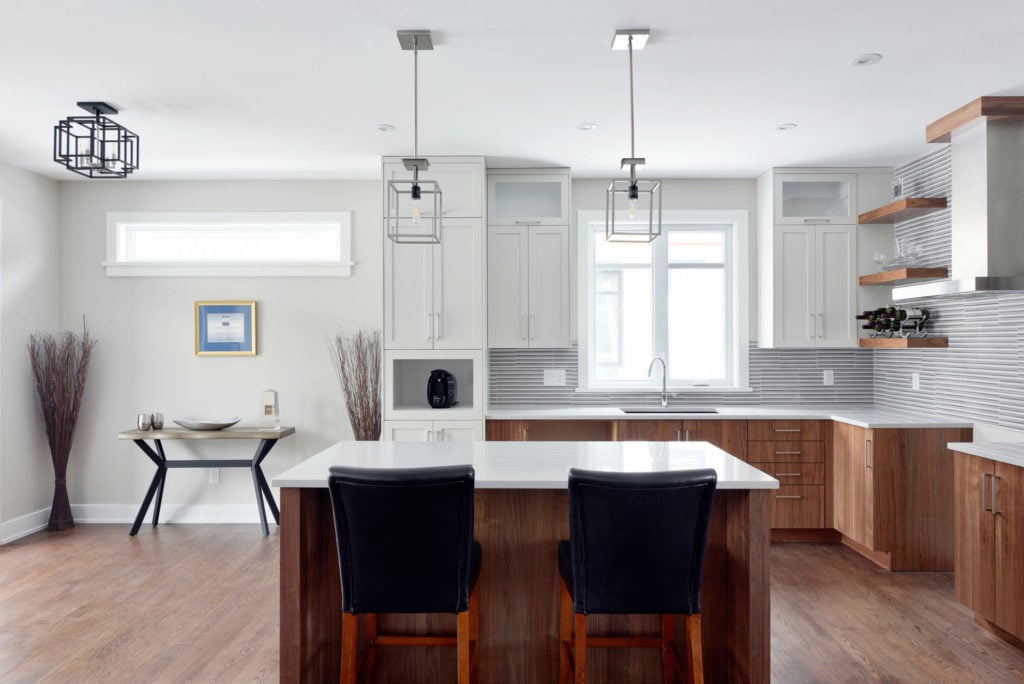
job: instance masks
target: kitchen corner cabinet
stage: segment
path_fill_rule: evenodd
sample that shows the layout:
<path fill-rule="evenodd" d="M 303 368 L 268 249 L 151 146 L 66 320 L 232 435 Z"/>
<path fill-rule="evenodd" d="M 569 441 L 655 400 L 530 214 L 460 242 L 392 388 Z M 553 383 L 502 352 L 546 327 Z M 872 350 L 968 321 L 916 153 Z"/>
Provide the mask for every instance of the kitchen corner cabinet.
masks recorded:
<path fill-rule="evenodd" d="M 833 430 L 833 480 L 834 526 L 843 536 L 844 543 L 887 570 L 902 571 L 952 571 L 954 564 L 953 508 L 949 505 L 953 495 L 953 465 L 945 446 L 948 442 L 971 441 L 972 430 L 965 428 L 937 429 L 868 429 L 836 421 Z"/>
<path fill-rule="evenodd" d="M 955 580 L 957 600 L 972 610 L 978 618 L 1019 640 L 1024 638 L 1024 555 L 1024 468 L 955 451 L 953 455 L 955 474 Z"/>
<path fill-rule="evenodd" d="M 382 425 L 382 441 L 482 441 L 483 430 L 482 421 L 436 420 L 422 420 L 418 421 L 384 421 Z"/>
<path fill-rule="evenodd" d="M 384 348 L 389 349 L 478 349 L 483 347 L 484 332 L 483 265 L 485 241 L 481 218 L 445 218 L 442 223 L 440 244 L 399 244 L 384 238 Z"/>
<path fill-rule="evenodd" d="M 763 256 L 762 263 L 770 263 L 770 272 L 762 276 L 762 284 L 768 289 L 761 296 L 771 303 L 763 308 L 761 325 L 760 344 L 765 347 L 786 348 L 813 347 L 856 347 L 858 343 L 857 308 L 857 229 L 855 225 L 780 225 L 775 227 L 770 253 Z"/>
<path fill-rule="evenodd" d="M 494 348 L 539 347 L 543 348 L 568 347 L 571 342 L 570 319 L 569 226 L 530 225 L 526 226 L 501 225 L 488 227 L 488 305 L 487 310 L 488 346 Z"/>

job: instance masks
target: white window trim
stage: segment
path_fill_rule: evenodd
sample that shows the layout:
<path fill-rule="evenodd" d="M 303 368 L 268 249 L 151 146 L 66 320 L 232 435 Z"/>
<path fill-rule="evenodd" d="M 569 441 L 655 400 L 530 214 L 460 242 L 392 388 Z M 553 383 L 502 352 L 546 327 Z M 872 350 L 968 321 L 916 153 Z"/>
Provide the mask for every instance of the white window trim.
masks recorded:
<path fill-rule="evenodd" d="M 353 264 L 351 257 L 351 213 L 347 211 L 330 212 L 107 212 L 106 260 L 103 264 L 107 277 L 350 277 Z M 339 225 L 341 249 L 336 259 L 304 262 L 161 262 L 119 261 L 119 225 L 129 223 L 248 223 L 330 222 Z"/>
<path fill-rule="evenodd" d="M 700 393 L 751 392 L 749 385 L 749 288 L 751 280 L 749 270 L 749 219 L 747 210 L 664 210 L 662 217 L 662 225 L 676 223 L 731 223 L 733 227 L 733 241 L 731 248 L 734 258 L 733 278 L 729 285 L 733 301 L 733 322 L 736 348 L 733 363 L 734 385 L 687 385 L 669 382 L 668 389 L 675 393 Z M 594 352 L 591 344 L 592 283 L 594 272 L 592 266 L 594 258 L 592 244 L 588 238 L 589 226 L 594 223 L 604 224 L 605 215 L 604 211 L 582 210 L 577 212 L 578 272 L 581 276 L 578 297 L 579 392 L 643 392 L 660 391 L 661 379 L 658 372 L 647 381 L 594 381 L 590 376 L 590 355 Z M 627 211 L 616 213 L 616 221 L 629 221 Z M 635 220 L 643 222 L 647 220 L 646 212 L 639 212 Z"/>

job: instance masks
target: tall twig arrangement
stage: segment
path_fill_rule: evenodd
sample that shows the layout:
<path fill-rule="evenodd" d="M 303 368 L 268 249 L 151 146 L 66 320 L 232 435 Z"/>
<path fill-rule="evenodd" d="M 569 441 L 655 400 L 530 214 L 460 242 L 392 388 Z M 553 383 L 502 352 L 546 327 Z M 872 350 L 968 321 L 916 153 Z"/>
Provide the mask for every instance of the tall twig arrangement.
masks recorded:
<path fill-rule="evenodd" d="M 356 440 L 377 441 L 381 433 L 381 405 L 380 390 L 381 344 L 379 332 L 359 331 L 355 333 L 336 335 L 331 343 L 331 358 L 345 399 L 346 407 Z"/>
<path fill-rule="evenodd" d="M 47 529 L 54 532 L 74 527 L 66 483 L 66 470 L 85 386 L 91 352 L 95 342 L 85 327 L 81 335 L 67 331 L 58 334 L 36 333 L 31 335 L 28 348 L 43 420 L 55 472 L 55 490 Z"/>

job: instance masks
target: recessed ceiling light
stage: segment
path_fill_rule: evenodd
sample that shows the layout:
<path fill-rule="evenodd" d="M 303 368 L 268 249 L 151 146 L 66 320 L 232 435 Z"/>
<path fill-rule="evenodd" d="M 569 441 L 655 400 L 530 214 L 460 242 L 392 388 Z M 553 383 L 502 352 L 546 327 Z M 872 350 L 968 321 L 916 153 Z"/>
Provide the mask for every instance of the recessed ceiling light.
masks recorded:
<path fill-rule="evenodd" d="M 880 62 L 882 59 L 882 55 L 878 53 L 865 53 L 854 58 L 849 62 L 853 66 L 868 66 Z"/>
<path fill-rule="evenodd" d="M 787 122 L 785 123 L 781 123 L 776 126 L 776 130 L 781 131 L 786 131 L 794 129 L 797 127 L 797 123 Z"/>
<path fill-rule="evenodd" d="M 597 123 L 581 123 L 576 127 L 581 131 L 593 131 L 597 129 Z"/>
<path fill-rule="evenodd" d="M 376 130 L 386 133 L 390 133 L 397 130 L 397 126 L 387 123 L 380 123 L 375 126 Z"/>

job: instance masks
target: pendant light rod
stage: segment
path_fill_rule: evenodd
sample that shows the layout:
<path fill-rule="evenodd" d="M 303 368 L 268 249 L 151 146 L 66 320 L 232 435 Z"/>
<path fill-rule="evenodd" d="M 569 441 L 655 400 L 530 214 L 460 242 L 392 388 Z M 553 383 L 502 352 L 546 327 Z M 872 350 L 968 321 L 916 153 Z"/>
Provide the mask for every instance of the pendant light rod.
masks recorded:
<path fill-rule="evenodd" d="M 633 36 L 631 33 L 628 40 L 629 62 L 630 103 L 630 127 L 631 149 L 631 157 L 635 159 L 635 133 L 634 110 L 634 85 L 633 62 Z"/>
<path fill-rule="evenodd" d="M 418 55 L 419 35 L 413 38 L 414 66 L 414 157 L 418 157 Z"/>

